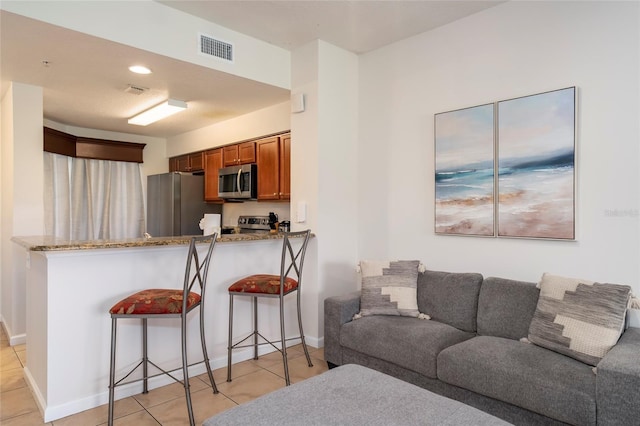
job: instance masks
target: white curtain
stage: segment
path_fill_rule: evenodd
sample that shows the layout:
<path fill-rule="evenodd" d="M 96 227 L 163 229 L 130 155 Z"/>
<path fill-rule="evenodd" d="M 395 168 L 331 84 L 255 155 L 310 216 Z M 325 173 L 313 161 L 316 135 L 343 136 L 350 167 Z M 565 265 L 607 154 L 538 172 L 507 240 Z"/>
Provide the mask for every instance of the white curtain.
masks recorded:
<path fill-rule="evenodd" d="M 142 236 L 145 228 L 144 215 L 144 202 L 141 167 L 139 163 L 81 159 L 44 152 L 45 206 L 45 233 L 67 240 L 87 240 L 136 238 Z"/>

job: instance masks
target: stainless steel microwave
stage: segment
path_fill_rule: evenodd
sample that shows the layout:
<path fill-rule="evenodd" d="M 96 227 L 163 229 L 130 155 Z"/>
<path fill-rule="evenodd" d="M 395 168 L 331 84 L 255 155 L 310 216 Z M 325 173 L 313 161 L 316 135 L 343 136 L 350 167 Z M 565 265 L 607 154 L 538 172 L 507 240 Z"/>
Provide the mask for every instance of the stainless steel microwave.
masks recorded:
<path fill-rule="evenodd" d="M 246 164 L 244 165 L 226 167 L 219 169 L 218 176 L 218 194 L 220 198 L 244 200 L 257 199 L 257 168 L 256 164 Z"/>

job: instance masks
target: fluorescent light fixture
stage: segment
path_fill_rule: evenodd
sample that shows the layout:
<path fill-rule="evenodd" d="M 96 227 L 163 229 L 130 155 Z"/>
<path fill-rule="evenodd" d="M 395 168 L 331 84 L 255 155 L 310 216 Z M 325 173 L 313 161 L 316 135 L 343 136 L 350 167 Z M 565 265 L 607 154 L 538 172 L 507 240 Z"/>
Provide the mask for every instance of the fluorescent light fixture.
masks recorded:
<path fill-rule="evenodd" d="M 144 126 L 165 118 L 181 111 L 187 108 L 186 102 L 172 99 L 168 99 L 168 100 L 145 111 L 129 119 L 127 123 L 137 125 Z"/>
<path fill-rule="evenodd" d="M 151 74 L 152 72 L 150 69 L 144 66 L 140 65 L 132 65 L 134 66 L 130 66 L 129 69 L 130 71 L 138 74 L 142 74 L 146 75 L 147 74 Z"/>

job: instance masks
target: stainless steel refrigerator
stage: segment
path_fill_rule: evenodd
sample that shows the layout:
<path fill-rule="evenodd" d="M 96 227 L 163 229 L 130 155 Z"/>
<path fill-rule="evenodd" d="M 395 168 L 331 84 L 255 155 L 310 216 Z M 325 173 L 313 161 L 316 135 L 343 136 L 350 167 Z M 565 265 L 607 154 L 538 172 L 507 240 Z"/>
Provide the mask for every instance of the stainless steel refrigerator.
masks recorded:
<path fill-rule="evenodd" d="M 222 204 L 204 203 L 204 176 L 178 172 L 162 174 L 147 176 L 147 232 L 154 237 L 169 236 L 202 235 L 203 231 L 198 226 L 205 213 L 215 213 L 222 214 Z"/>

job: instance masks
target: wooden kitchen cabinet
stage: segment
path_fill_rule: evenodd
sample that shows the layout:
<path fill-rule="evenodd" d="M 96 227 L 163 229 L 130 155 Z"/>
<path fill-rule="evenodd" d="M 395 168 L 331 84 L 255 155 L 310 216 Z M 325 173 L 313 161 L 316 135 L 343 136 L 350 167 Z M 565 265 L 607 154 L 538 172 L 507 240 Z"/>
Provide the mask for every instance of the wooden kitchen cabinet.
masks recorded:
<path fill-rule="evenodd" d="M 271 137 L 256 141 L 256 158 L 258 177 L 258 190 L 257 196 L 258 200 L 290 200 L 290 134 L 286 135 Z"/>
<path fill-rule="evenodd" d="M 143 163 L 143 151 L 145 144 L 116 141 L 76 136 L 53 129 L 45 127 L 43 129 L 43 150 L 47 152 L 73 157 L 102 160 L 132 162 Z"/>
<path fill-rule="evenodd" d="M 280 199 L 286 200 L 290 200 L 290 180 L 291 172 L 290 174 L 291 156 L 291 134 L 287 134 L 280 137 L 280 145 L 279 149 L 280 159 L 280 170 L 279 174 L 280 188 Z"/>
<path fill-rule="evenodd" d="M 224 147 L 223 155 L 224 167 L 228 166 L 255 163 L 256 161 L 256 146 L 255 142 L 243 142 L 245 143 L 236 144 Z"/>
<path fill-rule="evenodd" d="M 189 156 L 187 155 L 177 157 L 173 157 L 169 159 L 169 171 L 172 172 L 180 171 L 184 171 L 188 168 L 189 162 Z"/>
<path fill-rule="evenodd" d="M 171 172 L 175 171 L 180 172 L 196 172 L 204 170 L 204 152 L 198 152 L 196 153 L 186 154 L 184 155 L 170 158 L 169 163 L 169 171 Z"/>
<path fill-rule="evenodd" d="M 210 202 L 221 202 L 224 200 L 219 197 L 218 184 L 218 170 L 224 166 L 223 159 L 223 149 L 219 148 L 204 153 L 204 174 L 205 178 L 204 189 L 204 200 Z"/>

